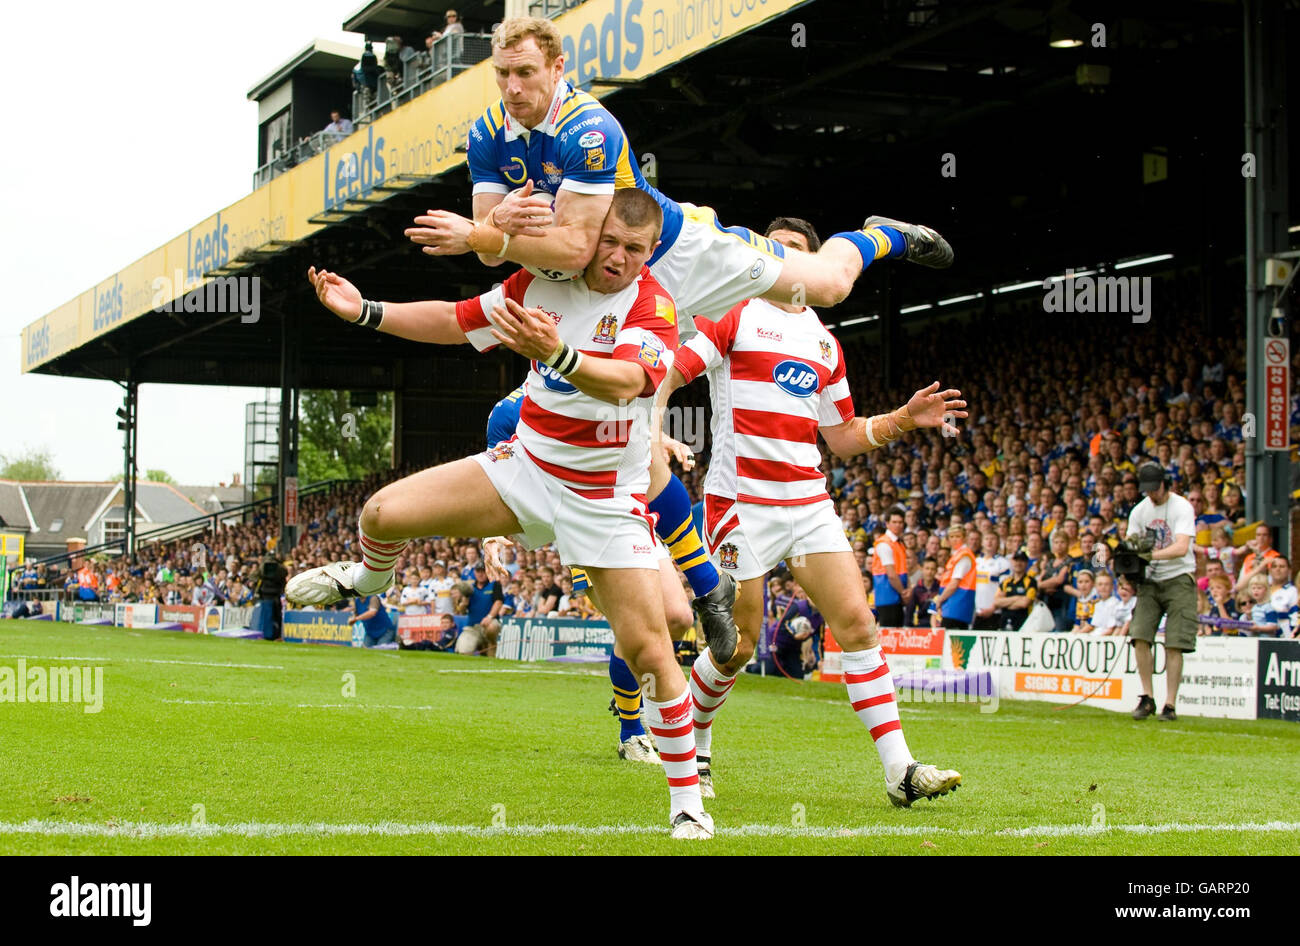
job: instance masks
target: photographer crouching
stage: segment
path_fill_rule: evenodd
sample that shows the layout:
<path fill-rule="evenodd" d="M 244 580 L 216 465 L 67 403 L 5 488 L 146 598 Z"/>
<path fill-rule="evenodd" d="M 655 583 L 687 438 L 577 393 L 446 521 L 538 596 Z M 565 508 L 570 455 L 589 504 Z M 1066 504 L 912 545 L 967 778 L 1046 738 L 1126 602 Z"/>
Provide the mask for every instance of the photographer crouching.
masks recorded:
<path fill-rule="evenodd" d="M 1116 575 L 1129 577 L 1137 588 L 1137 599 L 1129 632 L 1143 691 L 1132 717 L 1138 721 L 1156 713 L 1152 683 L 1154 638 L 1162 615 L 1165 619 L 1166 675 L 1167 690 L 1166 702 L 1158 718 L 1165 721 L 1177 720 L 1175 708 L 1185 652 L 1195 651 L 1197 636 L 1197 590 L 1194 579 L 1195 555 L 1192 545 L 1195 534 L 1195 517 L 1190 501 L 1172 492 L 1169 476 L 1157 463 L 1146 463 L 1139 469 L 1138 488 L 1145 498 L 1138 503 L 1129 516 L 1126 536 L 1113 557 Z"/>

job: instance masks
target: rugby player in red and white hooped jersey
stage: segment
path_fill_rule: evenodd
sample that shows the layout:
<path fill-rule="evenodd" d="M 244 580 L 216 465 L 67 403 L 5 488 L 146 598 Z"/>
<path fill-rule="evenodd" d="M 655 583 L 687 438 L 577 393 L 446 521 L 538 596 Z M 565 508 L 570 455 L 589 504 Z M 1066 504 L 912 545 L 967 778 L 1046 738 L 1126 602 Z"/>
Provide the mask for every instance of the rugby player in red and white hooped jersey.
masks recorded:
<path fill-rule="evenodd" d="M 657 395 L 664 404 L 673 390 L 707 373 L 713 409 L 711 462 L 705 481 L 705 537 L 717 564 L 741 584 L 734 610 L 740 641 L 732 658 L 719 664 L 705 648 L 693 666 L 690 681 L 694 704 L 697 761 L 705 797 L 713 797 L 712 724 L 739 672 L 751 658 L 762 626 L 762 578 L 783 559 L 844 648 L 843 665 L 851 705 L 872 736 L 885 771 L 887 795 L 896 806 L 907 807 L 918 798 L 945 794 L 960 783 L 960 773 L 917 762 L 911 754 L 901 728 L 892 678 L 882 653 L 861 576 L 822 474 L 818 432 L 835 453 L 846 458 L 886 444 L 921 426 L 956 432 L 945 416 L 966 417 L 959 390 L 939 391 L 938 381 L 913 396 L 904 408 L 870 418 L 855 417 L 841 347 L 810 308 L 755 299 L 736 306 L 716 322 L 696 319 L 697 334 L 679 349 L 673 367 Z M 820 241 L 811 225 L 796 218 L 777 218 L 767 234 L 787 246 L 815 252 Z"/>
<path fill-rule="evenodd" d="M 339 317 L 412 340 L 442 344 L 471 343 L 481 351 L 503 344 L 532 361 L 516 436 L 480 454 L 420 472 L 380 489 L 365 503 L 358 528 L 362 562 L 338 562 L 302 573 L 290 581 L 285 594 L 296 603 L 321 605 L 345 597 L 382 591 L 392 582 L 393 564 L 411 538 L 429 535 L 510 536 L 531 548 L 554 541 L 564 563 L 584 568 L 599 595 L 624 660 L 639 680 L 653 679 L 644 705 L 669 784 L 672 837 L 705 838 L 713 836 L 712 818 L 703 810 L 695 761 L 690 693 L 676 664 L 668 629 L 652 520 L 646 506 L 651 450 L 650 411 L 678 340 L 672 299 L 644 267 L 658 240 L 663 215 L 653 197 L 630 188 L 616 197 L 601 232 L 598 248 L 582 279 L 553 283 L 520 271 L 486 294 L 459 302 L 377 303 L 363 300 L 358 290 L 335 273 L 308 271 L 321 302 Z"/>

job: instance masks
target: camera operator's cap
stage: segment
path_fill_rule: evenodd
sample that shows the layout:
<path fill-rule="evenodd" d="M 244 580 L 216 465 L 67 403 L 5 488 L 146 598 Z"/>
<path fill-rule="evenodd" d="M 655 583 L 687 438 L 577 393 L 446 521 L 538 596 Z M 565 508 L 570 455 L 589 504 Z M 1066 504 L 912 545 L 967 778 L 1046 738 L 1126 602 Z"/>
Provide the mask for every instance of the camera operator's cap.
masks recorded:
<path fill-rule="evenodd" d="M 1138 473 L 1138 486 L 1140 492 L 1146 493 L 1158 490 L 1165 480 L 1165 472 L 1158 464 L 1149 462 L 1142 465 Z"/>

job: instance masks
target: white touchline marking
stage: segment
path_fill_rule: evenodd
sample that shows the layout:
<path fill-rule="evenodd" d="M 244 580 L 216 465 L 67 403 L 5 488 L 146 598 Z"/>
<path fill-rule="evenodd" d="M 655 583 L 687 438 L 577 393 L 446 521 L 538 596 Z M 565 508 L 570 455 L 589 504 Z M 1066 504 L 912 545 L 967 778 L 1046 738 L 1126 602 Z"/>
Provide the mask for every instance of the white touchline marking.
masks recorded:
<path fill-rule="evenodd" d="M 21 658 L 25 659 L 73 661 L 98 662 L 107 662 L 114 659 L 110 657 L 105 657 L 67 656 L 43 654 L 42 655 L 26 654 L 0 654 L 0 658 Z"/>
<path fill-rule="evenodd" d="M 432 671 L 438 673 L 493 674 L 535 674 L 573 676 L 590 676 L 607 677 L 607 671 L 574 670 L 570 671 L 566 670 L 507 668 L 482 668 L 478 669 L 439 669 Z"/>
<path fill-rule="evenodd" d="M 288 704 L 265 701 L 197 700 L 165 698 L 159 701 L 170 704 L 187 705 L 255 706 L 289 708 L 350 708 L 433 711 L 440 708 L 428 705 L 418 706 L 358 703 L 335 703 L 329 704 L 307 703 Z"/>
<path fill-rule="evenodd" d="M 338 824 L 320 823 L 259 823 L 211 824 L 126 822 L 93 823 L 32 819 L 25 822 L 0 822 L 0 835 L 31 835 L 141 839 L 171 837 L 196 838 L 227 836 L 254 838 L 298 836 L 403 836 L 458 835 L 479 837 L 569 835 L 668 835 L 668 826 L 627 824 L 617 825 L 518 825 L 502 828 L 478 825 L 391 822 Z M 724 837 L 830 838 L 944 836 L 975 837 L 1101 836 L 1109 834 L 1221 833 L 1290 833 L 1300 831 L 1300 821 L 1209 825 L 1184 823 L 1093 826 L 1080 824 L 1048 825 L 991 831 L 979 829 L 953 829 L 938 827 L 872 825 L 853 827 L 803 827 L 756 824 L 717 828 L 716 833 Z"/>
<path fill-rule="evenodd" d="M 121 657 L 101 657 L 50 655 L 12 654 L 0 654 L 0 658 L 18 658 L 54 661 L 106 662 L 137 663 L 173 665 L 190 665 L 220 668 L 284 670 L 285 666 L 255 664 L 210 662 L 189 660 Z"/>

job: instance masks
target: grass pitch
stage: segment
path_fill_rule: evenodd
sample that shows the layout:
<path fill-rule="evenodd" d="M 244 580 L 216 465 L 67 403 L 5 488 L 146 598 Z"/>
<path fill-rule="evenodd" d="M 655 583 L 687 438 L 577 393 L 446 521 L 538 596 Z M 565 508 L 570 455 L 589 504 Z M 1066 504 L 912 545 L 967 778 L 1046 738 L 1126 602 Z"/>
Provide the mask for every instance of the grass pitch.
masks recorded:
<path fill-rule="evenodd" d="M 1182 720 L 1172 725 L 1084 707 L 1059 710 L 1045 703 L 1003 701 L 995 714 L 971 704 L 903 704 L 904 730 L 917 757 L 963 771 L 960 791 L 898 811 L 885 799 L 881 769 L 868 735 L 847 706 L 842 685 L 744 677 L 716 723 L 714 770 L 720 797 L 708 804 L 720 831 L 709 843 L 674 842 L 668 837 L 666 787 L 660 769 L 616 758 L 617 723 L 606 711 L 610 690 L 603 666 L 527 664 L 439 655 L 229 640 L 172 632 L 0 620 L 0 667 L 102 666 L 103 710 L 90 715 L 81 704 L 0 702 L 0 854 L 668 853 L 1005 854 L 1297 854 L 1300 846 L 1295 790 L 1300 781 L 1300 727 L 1279 721 Z"/>

